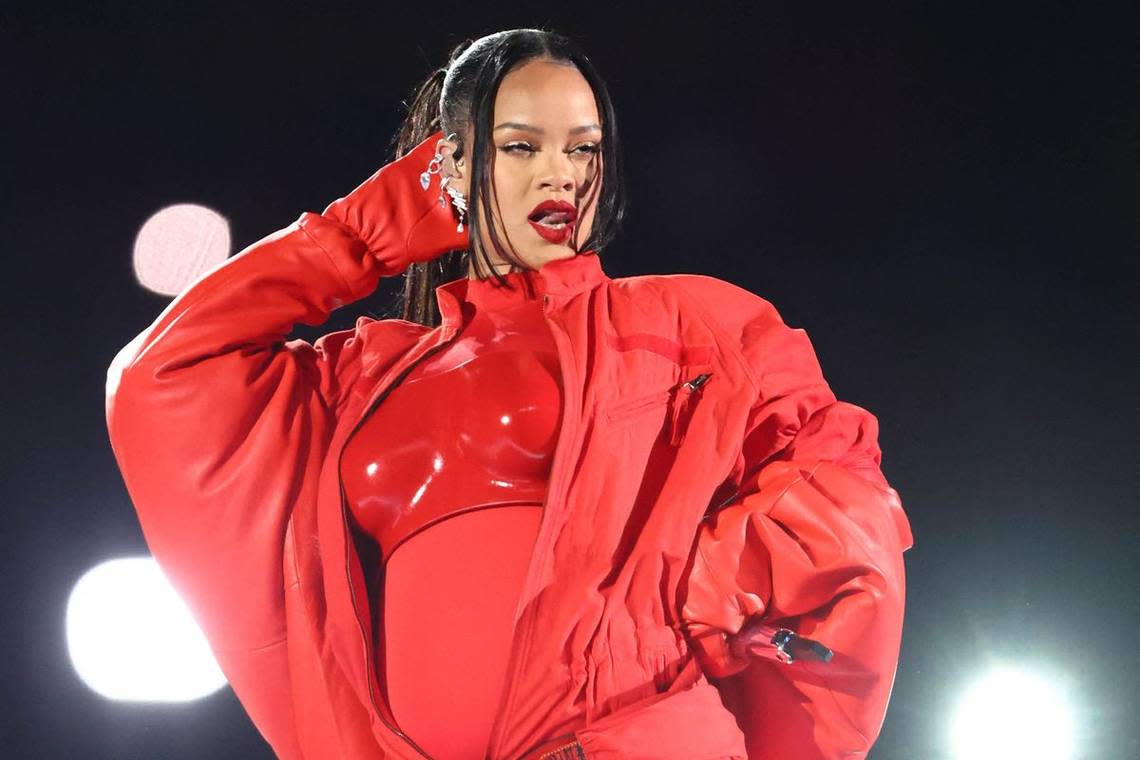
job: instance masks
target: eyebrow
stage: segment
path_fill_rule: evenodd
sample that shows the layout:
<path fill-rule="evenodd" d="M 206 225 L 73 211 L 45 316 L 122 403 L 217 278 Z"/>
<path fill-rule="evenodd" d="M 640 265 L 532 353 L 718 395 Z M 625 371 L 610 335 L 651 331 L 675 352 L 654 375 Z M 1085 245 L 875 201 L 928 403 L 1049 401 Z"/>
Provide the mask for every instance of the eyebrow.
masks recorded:
<path fill-rule="evenodd" d="M 541 135 L 546 133 L 544 129 L 535 126 L 517 122 L 504 122 L 494 128 L 494 131 L 507 128 L 513 128 L 521 130 L 530 131 Z M 597 130 L 601 130 L 600 126 L 596 124 L 589 124 L 573 128 L 568 132 L 571 134 L 577 134 Z"/>

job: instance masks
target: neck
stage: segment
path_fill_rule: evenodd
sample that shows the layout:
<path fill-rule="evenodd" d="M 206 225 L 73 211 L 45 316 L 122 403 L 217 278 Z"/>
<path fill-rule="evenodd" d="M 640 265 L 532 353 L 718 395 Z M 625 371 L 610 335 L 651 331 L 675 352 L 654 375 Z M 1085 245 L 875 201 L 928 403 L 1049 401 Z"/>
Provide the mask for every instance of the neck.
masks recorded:
<path fill-rule="evenodd" d="M 492 267 L 494 272 L 505 275 L 515 271 L 519 271 L 518 267 L 509 262 L 493 262 Z M 469 261 L 467 275 L 467 279 L 477 279 L 477 276 L 473 261 Z"/>

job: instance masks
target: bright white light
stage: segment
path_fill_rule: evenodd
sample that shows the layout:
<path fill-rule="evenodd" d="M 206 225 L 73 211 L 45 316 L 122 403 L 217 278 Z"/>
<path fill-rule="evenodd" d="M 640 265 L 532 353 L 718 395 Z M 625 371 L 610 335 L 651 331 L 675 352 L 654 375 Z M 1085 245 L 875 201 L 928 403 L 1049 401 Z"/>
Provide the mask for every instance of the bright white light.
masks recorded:
<path fill-rule="evenodd" d="M 1069 760 L 1074 751 L 1074 728 L 1071 707 L 1064 688 L 1053 680 L 1033 675 L 1008 667 L 998 667 L 974 683 L 962 697 L 952 724 L 952 739 L 955 760 Z"/>
<path fill-rule="evenodd" d="M 136 701 L 189 701 L 209 695 L 227 683 L 203 635 L 182 601 L 152 558 L 130 558 L 107 561 L 84 573 L 71 592 L 66 611 L 66 637 L 71 663 L 82 680 L 93 690 L 110 699 Z"/>
<path fill-rule="evenodd" d="M 196 204 L 176 204 L 162 209 L 151 216 L 140 229 L 135 240 L 133 259 L 135 273 L 140 284 L 156 293 L 173 296 L 179 294 L 200 277 L 221 263 L 229 256 L 231 244 L 228 221 L 216 211 Z"/>

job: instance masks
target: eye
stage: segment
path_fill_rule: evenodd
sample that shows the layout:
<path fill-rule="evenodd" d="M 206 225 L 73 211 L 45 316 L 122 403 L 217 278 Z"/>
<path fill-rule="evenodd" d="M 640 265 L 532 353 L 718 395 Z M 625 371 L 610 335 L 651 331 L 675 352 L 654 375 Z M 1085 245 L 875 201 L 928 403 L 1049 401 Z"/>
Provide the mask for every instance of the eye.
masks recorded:
<path fill-rule="evenodd" d="M 525 153 L 534 153 L 536 149 L 525 143 L 518 142 L 506 144 L 500 148 L 503 152 L 516 154 Z M 581 155 L 594 155 L 600 152 L 600 146 L 596 144 L 585 144 L 574 149 L 570 153 Z"/>

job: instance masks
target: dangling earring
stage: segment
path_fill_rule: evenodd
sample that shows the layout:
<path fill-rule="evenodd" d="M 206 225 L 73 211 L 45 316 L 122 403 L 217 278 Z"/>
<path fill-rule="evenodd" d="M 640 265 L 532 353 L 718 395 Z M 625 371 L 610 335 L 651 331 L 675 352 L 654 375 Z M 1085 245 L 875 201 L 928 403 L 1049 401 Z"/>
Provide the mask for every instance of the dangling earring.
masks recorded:
<path fill-rule="evenodd" d="M 430 161 L 427 168 L 420 176 L 420 183 L 423 190 L 427 191 L 430 183 L 431 175 L 439 173 L 441 171 L 443 156 L 437 152 Z"/>
<path fill-rule="evenodd" d="M 465 197 L 457 188 L 447 187 L 452 177 L 445 177 L 441 180 L 439 202 L 441 208 L 446 207 L 446 201 L 444 197 L 445 190 L 451 197 L 452 202 L 459 214 L 459 222 L 457 228 L 458 233 L 463 233 L 463 223 L 467 207 Z M 443 156 L 437 151 L 429 163 L 427 169 L 420 176 L 420 184 L 425 191 L 429 189 L 431 175 L 441 173 Z M 461 166 L 463 161 L 457 161 L 455 166 Z M 452 133 L 447 139 L 453 139 L 456 135 Z"/>
<path fill-rule="evenodd" d="M 446 202 L 443 196 L 444 190 L 451 197 L 451 201 L 458 213 L 459 217 L 459 221 L 456 232 L 462 233 L 465 214 L 467 207 L 466 199 L 459 189 L 448 186 L 452 177 L 446 177 L 441 182 L 440 206 L 445 208 Z M 462 161 L 456 162 L 456 166 L 462 165 Z"/>
<path fill-rule="evenodd" d="M 448 186 L 445 191 L 451 196 L 451 200 L 459 215 L 459 222 L 457 228 L 457 232 L 462 233 L 465 214 L 467 207 L 466 200 L 460 190 Z"/>

